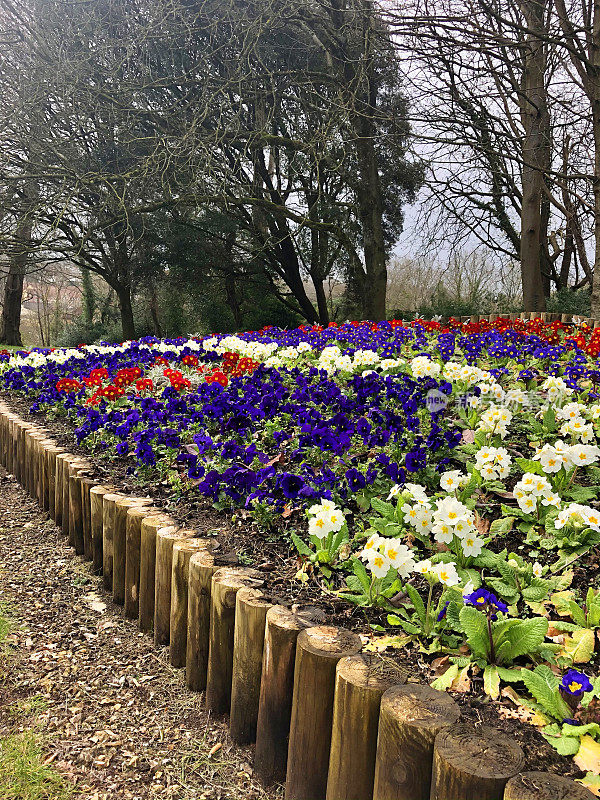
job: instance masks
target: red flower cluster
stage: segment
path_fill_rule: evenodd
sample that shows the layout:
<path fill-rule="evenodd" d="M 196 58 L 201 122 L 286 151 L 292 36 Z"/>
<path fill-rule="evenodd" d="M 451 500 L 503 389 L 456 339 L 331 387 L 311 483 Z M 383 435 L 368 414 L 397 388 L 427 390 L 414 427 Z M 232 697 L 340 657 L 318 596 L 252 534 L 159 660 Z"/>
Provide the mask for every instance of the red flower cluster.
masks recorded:
<path fill-rule="evenodd" d="M 78 390 L 82 388 L 82 384 L 75 379 L 69 378 L 64 378 L 59 380 L 56 384 L 56 390 L 60 392 L 61 391 L 68 393 Z"/>
<path fill-rule="evenodd" d="M 120 387 L 128 386 L 132 384 L 141 377 L 142 373 L 141 369 L 137 366 L 132 368 L 125 368 L 118 371 L 113 382 L 115 386 Z"/>
<path fill-rule="evenodd" d="M 144 391 L 148 391 L 152 392 L 154 387 L 153 381 L 149 378 L 144 378 L 136 381 L 136 389 L 138 393 L 143 393 Z"/>
<path fill-rule="evenodd" d="M 232 377 L 239 377 L 245 374 L 252 374 L 258 365 L 258 362 L 248 357 L 241 357 L 236 353 L 227 351 L 224 355 L 222 371 L 226 374 Z"/>
<path fill-rule="evenodd" d="M 198 357 L 191 355 L 187 355 L 182 358 L 182 364 L 188 367 L 196 367 L 199 365 L 199 361 Z"/>
<path fill-rule="evenodd" d="M 92 370 L 87 378 L 84 379 L 85 385 L 89 387 L 96 386 L 102 386 L 103 381 L 108 380 L 109 376 L 108 370 L 105 368 L 97 368 Z"/>
<path fill-rule="evenodd" d="M 206 383 L 212 384 L 213 383 L 218 383 L 225 388 L 229 382 L 227 375 L 219 369 L 215 368 L 206 378 Z"/>
<path fill-rule="evenodd" d="M 169 378 L 170 384 L 176 391 L 180 391 L 186 388 L 190 388 L 191 383 L 188 379 L 184 378 L 182 372 L 168 368 L 164 370 L 163 375 Z"/>

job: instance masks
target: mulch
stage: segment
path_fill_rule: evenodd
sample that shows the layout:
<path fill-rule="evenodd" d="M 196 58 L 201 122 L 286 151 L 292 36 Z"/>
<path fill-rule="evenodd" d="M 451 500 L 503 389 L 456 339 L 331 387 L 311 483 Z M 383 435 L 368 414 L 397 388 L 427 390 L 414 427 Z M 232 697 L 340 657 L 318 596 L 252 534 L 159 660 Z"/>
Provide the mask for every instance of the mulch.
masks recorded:
<path fill-rule="evenodd" d="M 90 574 L 89 568 L 68 546 L 57 528 L 6 472 L 0 469 L 0 600 L 15 626 L 9 638 L 9 654 L 0 657 L 0 738 L 33 727 L 44 737 L 49 762 L 75 786 L 74 797 L 92 800 L 140 800 L 148 798 L 176 798 L 180 800 L 274 800 L 282 796 L 280 787 L 266 793 L 252 777 L 252 750 L 232 745 L 225 721 L 211 718 L 204 712 L 201 695 L 188 692 L 181 672 L 168 665 L 168 650 L 156 651 L 150 638 L 142 634 L 102 592 L 100 579 Z"/>

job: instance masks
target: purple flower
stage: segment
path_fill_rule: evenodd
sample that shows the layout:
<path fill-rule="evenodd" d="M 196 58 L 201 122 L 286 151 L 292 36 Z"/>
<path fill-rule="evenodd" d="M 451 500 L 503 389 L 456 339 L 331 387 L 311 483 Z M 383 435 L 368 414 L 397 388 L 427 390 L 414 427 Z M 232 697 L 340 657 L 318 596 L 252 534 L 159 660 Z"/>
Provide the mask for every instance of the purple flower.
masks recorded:
<path fill-rule="evenodd" d="M 507 613 L 509 608 L 492 593 L 483 587 L 481 587 L 470 594 L 463 597 L 465 604 L 472 605 L 483 610 L 499 611 L 503 613 Z"/>
<path fill-rule="evenodd" d="M 593 687 L 587 675 L 571 668 L 565 674 L 562 679 L 560 686 L 561 691 L 572 697 L 581 697 L 585 692 L 589 692 L 593 690 Z"/>

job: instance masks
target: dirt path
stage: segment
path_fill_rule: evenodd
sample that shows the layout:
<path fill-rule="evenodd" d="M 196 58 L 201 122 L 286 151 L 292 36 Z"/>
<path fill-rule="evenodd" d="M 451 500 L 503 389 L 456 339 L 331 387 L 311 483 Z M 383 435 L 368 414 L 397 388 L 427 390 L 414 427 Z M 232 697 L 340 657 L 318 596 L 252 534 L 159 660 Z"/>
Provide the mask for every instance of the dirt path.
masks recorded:
<path fill-rule="evenodd" d="M 3 660 L 0 678 L 0 737 L 34 726 L 45 736 L 49 761 L 76 786 L 74 797 L 92 800 L 139 800 L 150 798 L 175 798 L 179 800 L 273 800 L 282 796 L 276 791 L 264 793 L 252 778 L 249 750 L 232 746 L 224 722 L 207 718 L 200 696 L 186 691 L 181 672 L 170 668 L 164 652 L 154 650 L 149 638 L 139 633 L 134 622 L 125 619 L 100 588 L 100 583 L 80 558 L 75 558 L 56 528 L 4 470 L 0 470 L 0 598 L 17 627 L 10 637 L 13 652 Z"/>

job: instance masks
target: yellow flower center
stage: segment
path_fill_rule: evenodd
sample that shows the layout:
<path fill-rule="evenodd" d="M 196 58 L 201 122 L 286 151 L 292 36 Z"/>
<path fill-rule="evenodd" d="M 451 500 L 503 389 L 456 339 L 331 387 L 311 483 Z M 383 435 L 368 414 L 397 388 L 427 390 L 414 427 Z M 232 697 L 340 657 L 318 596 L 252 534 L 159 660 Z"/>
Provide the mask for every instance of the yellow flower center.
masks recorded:
<path fill-rule="evenodd" d="M 569 690 L 574 693 L 580 691 L 583 685 L 577 682 L 573 681 L 569 684 Z"/>

